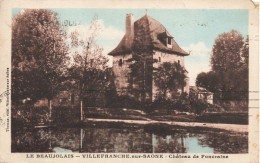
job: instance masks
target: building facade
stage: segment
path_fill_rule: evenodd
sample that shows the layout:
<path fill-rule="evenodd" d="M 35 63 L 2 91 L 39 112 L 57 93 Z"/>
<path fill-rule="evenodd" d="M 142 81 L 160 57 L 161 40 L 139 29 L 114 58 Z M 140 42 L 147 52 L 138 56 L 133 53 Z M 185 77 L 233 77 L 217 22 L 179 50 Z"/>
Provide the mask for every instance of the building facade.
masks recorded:
<path fill-rule="evenodd" d="M 190 86 L 190 93 L 194 95 L 195 95 L 196 98 L 204 101 L 210 104 L 213 104 L 213 96 L 214 94 L 206 89 L 202 87 L 192 86 Z"/>
<path fill-rule="evenodd" d="M 143 74 L 143 92 L 146 99 L 154 100 L 156 96 L 158 89 L 155 84 L 153 78 L 157 68 L 165 62 L 176 63 L 180 66 L 184 68 L 184 56 L 188 56 L 189 54 L 179 47 L 179 46 L 164 26 L 154 19 L 147 14 L 141 18 L 134 22 L 134 18 L 133 14 L 126 14 L 126 32 L 124 36 L 116 48 L 111 51 L 108 55 L 113 56 L 113 67 L 112 67 L 115 77 L 115 84 L 117 91 L 119 95 L 131 95 L 129 88 L 134 88 L 138 87 L 138 86 L 135 82 L 140 76 L 133 77 L 133 71 L 130 67 L 138 61 L 142 61 L 141 67 L 139 64 L 140 70 Z M 188 72 L 186 71 L 186 85 L 182 88 L 179 89 L 189 94 L 189 83 Z M 139 80 L 139 89 L 142 89 L 140 86 L 140 80 Z M 137 58 L 135 60 L 132 58 Z"/>

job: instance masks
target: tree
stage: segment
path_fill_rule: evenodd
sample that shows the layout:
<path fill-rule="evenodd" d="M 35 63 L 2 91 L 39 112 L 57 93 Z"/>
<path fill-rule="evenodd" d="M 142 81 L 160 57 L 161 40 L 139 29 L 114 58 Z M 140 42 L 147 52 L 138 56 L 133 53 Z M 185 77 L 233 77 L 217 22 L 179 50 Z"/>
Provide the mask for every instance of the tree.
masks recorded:
<path fill-rule="evenodd" d="M 244 44 L 243 37 L 241 34 L 234 30 L 231 31 L 220 35 L 219 35 L 215 41 L 215 43 L 213 46 L 211 61 L 213 71 L 218 74 L 218 75 L 221 80 L 219 87 L 220 93 L 223 99 L 238 100 L 244 99 L 243 98 L 243 94 L 247 93 L 248 90 L 242 90 L 241 87 L 242 87 L 246 88 L 242 85 L 247 85 L 247 83 L 243 83 L 242 81 L 246 78 L 248 78 L 245 72 L 243 76 L 241 76 L 242 70 L 243 72 L 242 67 L 246 66 L 244 61 L 243 60 L 242 51 Z"/>
<path fill-rule="evenodd" d="M 153 48 L 151 44 L 149 43 L 152 41 L 150 36 L 151 32 L 147 26 L 140 26 L 142 27 L 136 29 L 132 47 L 131 46 L 132 54 L 132 58 L 126 61 L 131 63 L 129 64 L 130 72 L 128 82 L 128 90 L 132 96 L 143 102 L 147 101 L 148 100 L 152 101 L 152 82 L 153 64 L 155 61 L 152 56 L 153 52 Z M 145 23 L 141 23 L 139 24 L 143 24 Z"/>
<path fill-rule="evenodd" d="M 205 73 L 200 73 L 197 77 L 196 81 L 196 85 L 206 88 L 210 91 L 214 92 L 214 97 L 219 99 L 230 100 L 238 100 L 238 101 L 247 99 L 248 95 L 248 38 L 244 43 L 244 39 L 241 34 L 234 30 L 226 33 L 221 34 L 217 37 L 213 46 L 211 59 L 211 63 L 212 71 Z"/>
<path fill-rule="evenodd" d="M 242 99 L 248 99 L 249 82 L 249 50 L 249 38 L 247 35 L 246 41 L 245 41 L 241 50 L 242 52 L 241 56 L 242 60 L 241 63 L 242 64 L 238 71 L 240 75 L 240 80 L 238 80 L 240 86 L 238 86 L 239 91 L 241 95 L 240 95 Z"/>
<path fill-rule="evenodd" d="M 185 73 L 185 69 L 176 63 L 164 62 L 163 64 L 159 66 L 154 76 L 154 80 L 155 84 L 158 88 L 158 95 L 164 99 L 167 99 L 167 93 L 171 93 L 173 95 L 180 89 L 181 89 L 183 93 L 183 89 L 186 84 L 185 80 L 186 76 Z"/>
<path fill-rule="evenodd" d="M 73 49 L 71 52 L 73 56 L 73 61 L 71 67 L 70 66 L 71 72 L 71 77 L 75 80 L 80 92 L 80 104 L 82 109 L 83 101 L 83 96 L 87 96 L 94 99 L 97 92 L 101 93 L 105 90 L 107 82 L 106 77 L 106 73 L 108 58 L 103 55 L 103 48 L 99 47 L 96 42 L 100 32 L 102 29 L 98 20 L 97 17 L 94 17 L 89 27 L 88 26 L 88 31 L 89 35 L 82 37 L 77 29 L 70 33 L 71 47 L 69 48 Z"/>
<path fill-rule="evenodd" d="M 152 66 L 153 60 L 149 54 L 150 53 L 145 52 L 141 53 L 139 50 L 139 52 L 135 52 L 133 53 L 133 57 L 130 59 L 132 63 L 131 63 L 129 67 L 131 71 L 130 73 L 128 89 L 131 94 L 135 97 L 141 98 L 141 101 L 146 101 L 147 97 L 152 95 L 152 76 L 153 68 Z"/>
<path fill-rule="evenodd" d="M 210 72 L 205 73 L 207 72 L 201 72 L 201 73 L 197 75 L 196 82 L 196 86 L 205 88 L 210 91 L 213 92 L 217 92 L 220 86 L 219 85 L 221 81 L 221 79 L 217 73 L 213 71 L 208 71 Z"/>
<path fill-rule="evenodd" d="M 230 71 L 237 70 L 241 65 L 241 49 L 244 43 L 243 38 L 241 34 L 234 30 L 231 31 L 226 33 L 221 34 L 217 37 L 213 46 L 212 52 L 211 61 L 212 70 L 216 72 L 223 73 Z"/>
<path fill-rule="evenodd" d="M 50 10 L 42 9 L 27 9 L 22 11 L 14 17 L 12 24 L 12 100 L 17 101 L 28 97 L 33 102 L 34 102 L 44 97 L 50 101 L 58 91 L 65 72 L 68 59 L 68 48 L 65 42 L 66 34 L 62 29 L 59 21 L 57 13 Z"/>

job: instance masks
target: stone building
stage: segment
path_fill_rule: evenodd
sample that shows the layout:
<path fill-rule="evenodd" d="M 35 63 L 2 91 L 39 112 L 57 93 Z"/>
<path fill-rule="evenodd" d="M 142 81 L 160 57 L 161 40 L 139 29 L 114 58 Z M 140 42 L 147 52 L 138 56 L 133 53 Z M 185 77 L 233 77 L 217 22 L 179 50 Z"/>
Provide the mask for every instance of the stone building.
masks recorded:
<path fill-rule="evenodd" d="M 202 87 L 192 86 L 190 86 L 190 93 L 195 95 L 197 99 L 203 100 L 208 103 L 211 104 L 213 104 L 213 96 L 214 94 L 206 89 Z"/>
<path fill-rule="evenodd" d="M 135 78 L 130 79 L 131 70 L 129 66 L 135 62 L 130 60 L 136 55 L 145 56 L 143 63 L 144 68 L 143 72 L 145 76 L 144 78 L 144 82 L 147 87 L 144 91 L 146 99 L 154 100 L 158 89 L 154 83 L 153 77 L 156 72 L 155 70 L 161 63 L 167 62 L 176 63 L 184 68 L 184 56 L 190 55 L 182 49 L 178 45 L 171 34 L 167 31 L 165 27 L 158 22 L 147 14 L 142 17 L 135 22 L 133 14 L 126 14 L 126 32 L 124 36 L 116 48 L 111 51 L 108 55 L 113 56 L 113 70 L 115 77 L 115 84 L 117 91 L 119 95 L 129 95 L 129 82 L 132 87 L 137 87 L 135 83 Z M 189 94 L 189 80 L 188 76 L 185 80 L 187 85 L 180 89 Z M 157 62 L 149 62 L 148 60 L 153 61 L 155 60 Z M 186 77 L 188 72 L 186 70 Z"/>

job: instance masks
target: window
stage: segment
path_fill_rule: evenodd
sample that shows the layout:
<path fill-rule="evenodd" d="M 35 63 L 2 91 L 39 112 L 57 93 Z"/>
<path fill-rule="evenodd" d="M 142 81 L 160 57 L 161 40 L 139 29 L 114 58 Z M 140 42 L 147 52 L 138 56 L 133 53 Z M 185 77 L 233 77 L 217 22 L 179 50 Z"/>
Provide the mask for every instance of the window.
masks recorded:
<path fill-rule="evenodd" d="M 158 62 L 161 62 L 161 57 L 159 57 L 158 60 Z"/>
<path fill-rule="evenodd" d="M 122 59 L 120 59 L 118 65 L 121 67 L 123 63 Z"/>
<path fill-rule="evenodd" d="M 168 44 L 171 45 L 172 43 L 171 44 L 172 40 L 169 36 L 168 38 Z"/>
<path fill-rule="evenodd" d="M 180 66 L 180 60 L 178 60 L 178 66 Z"/>

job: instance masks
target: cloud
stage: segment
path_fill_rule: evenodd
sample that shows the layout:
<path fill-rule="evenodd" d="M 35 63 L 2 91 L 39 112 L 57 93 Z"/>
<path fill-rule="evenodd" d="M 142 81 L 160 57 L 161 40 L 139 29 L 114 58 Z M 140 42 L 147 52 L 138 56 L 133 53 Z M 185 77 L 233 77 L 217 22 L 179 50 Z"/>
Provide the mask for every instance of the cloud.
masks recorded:
<path fill-rule="evenodd" d="M 113 26 L 108 26 L 107 28 L 104 24 L 103 20 L 100 19 L 95 21 L 96 24 L 99 28 L 97 36 L 97 44 L 101 47 L 103 48 L 103 55 L 107 56 L 109 59 L 108 65 L 111 66 L 112 66 L 112 57 L 107 55 L 107 54 L 115 48 L 124 35 L 124 31 L 120 30 Z M 72 32 L 76 31 L 79 33 L 79 37 L 78 35 L 79 40 L 85 40 L 90 36 L 93 31 L 91 28 L 90 24 L 86 25 L 82 25 L 80 24 L 76 26 L 71 26 L 67 28 L 68 37 Z M 78 49 L 72 48 L 70 48 L 71 54 L 75 51 L 78 51 L 83 49 L 77 48 Z M 68 39 L 68 43 L 69 42 L 71 41 L 69 37 Z"/>
<path fill-rule="evenodd" d="M 189 73 L 188 75 L 190 79 L 190 85 L 195 85 L 197 75 L 202 72 L 206 72 L 210 71 L 211 67 L 210 66 L 210 59 L 211 49 L 206 46 L 204 42 L 199 42 L 196 44 L 191 44 L 187 47 L 183 47 L 184 50 L 191 53 L 190 54 L 190 55 L 186 57 L 185 58 L 185 66 Z"/>
<path fill-rule="evenodd" d="M 113 57 L 108 55 L 106 55 L 110 52 L 117 46 L 118 42 L 115 41 L 114 43 L 114 47 L 112 44 L 112 46 L 104 45 L 103 48 L 103 53 L 107 58 L 108 56 L 109 61 L 108 62 L 108 66 L 111 67 L 112 67 L 113 61 Z"/>
<path fill-rule="evenodd" d="M 122 39 L 123 35 L 124 37 L 124 32 L 119 30 L 112 26 L 110 26 L 106 28 L 105 27 L 102 33 L 101 34 L 102 39 Z"/>
<path fill-rule="evenodd" d="M 196 44 L 191 43 L 193 44 L 191 44 L 187 47 L 183 47 L 184 50 L 191 53 L 189 54 L 192 56 L 196 56 L 201 57 L 210 55 L 211 51 L 211 49 L 207 47 L 206 46 L 204 42 L 199 42 Z"/>
<path fill-rule="evenodd" d="M 195 86 L 196 79 L 198 74 L 202 72 L 206 72 L 210 71 L 209 60 L 203 60 L 195 61 L 187 58 L 186 60 L 185 58 L 185 66 L 188 72 L 189 72 L 188 74 L 190 81 L 190 85 Z"/>
<path fill-rule="evenodd" d="M 121 39 L 123 37 L 124 33 L 124 32 L 118 29 L 113 26 L 106 27 L 104 24 L 103 20 L 100 19 L 95 21 L 96 25 L 99 27 L 98 34 L 98 39 L 104 40 L 109 39 Z M 67 31 L 68 33 L 69 34 L 73 32 L 74 31 L 78 31 L 80 40 L 81 39 L 85 39 L 89 37 L 93 31 L 93 29 L 90 24 L 86 25 L 79 24 L 79 25 L 68 27 Z"/>

